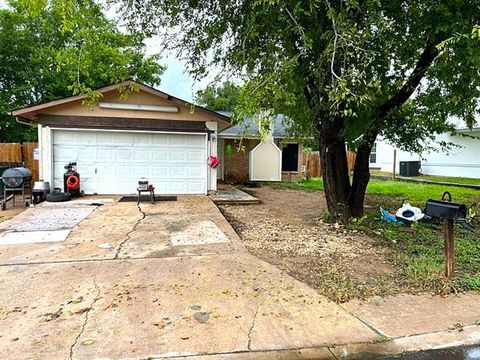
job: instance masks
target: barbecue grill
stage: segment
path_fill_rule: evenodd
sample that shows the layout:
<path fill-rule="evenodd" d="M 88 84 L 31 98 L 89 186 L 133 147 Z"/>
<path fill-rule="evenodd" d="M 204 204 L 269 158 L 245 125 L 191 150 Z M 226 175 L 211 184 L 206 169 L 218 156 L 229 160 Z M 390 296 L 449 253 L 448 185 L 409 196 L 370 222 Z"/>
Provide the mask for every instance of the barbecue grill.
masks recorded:
<path fill-rule="evenodd" d="M 3 201 L 1 205 L 1 209 L 6 210 L 7 202 L 12 199 L 13 206 L 17 205 L 15 195 L 21 192 L 23 203 L 27 208 L 32 200 L 32 172 L 28 169 L 24 167 L 17 167 L 15 168 L 9 168 L 4 171 L 1 178 L 4 184 Z"/>

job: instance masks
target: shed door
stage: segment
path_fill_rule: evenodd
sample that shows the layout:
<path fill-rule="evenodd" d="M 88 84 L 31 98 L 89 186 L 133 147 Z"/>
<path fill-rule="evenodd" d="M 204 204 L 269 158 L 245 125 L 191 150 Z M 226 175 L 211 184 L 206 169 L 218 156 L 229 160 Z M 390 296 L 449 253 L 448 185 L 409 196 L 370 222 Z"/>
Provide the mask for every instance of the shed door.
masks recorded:
<path fill-rule="evenodd" d="M 155 133 L 138 133 L 130 132 L 54 130 L 53 135 L 53 152 L 54 186 L 63 188 L 64 165 L 71 161 L 76 161 L 81 180 L 81 189 L 88 194 L 135 194 L 139 178 L 145 177 L 154 185 L 156 194 L 205 194 L 207 188 L 206 135 Z"/>

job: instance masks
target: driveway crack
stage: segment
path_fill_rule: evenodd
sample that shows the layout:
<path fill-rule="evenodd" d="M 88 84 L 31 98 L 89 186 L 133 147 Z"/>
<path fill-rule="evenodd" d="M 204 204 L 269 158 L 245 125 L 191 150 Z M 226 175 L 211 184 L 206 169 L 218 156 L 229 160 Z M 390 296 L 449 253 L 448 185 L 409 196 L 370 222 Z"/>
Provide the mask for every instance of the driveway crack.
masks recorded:
<path fill-rule="evenodd" d="M 131 234 L 136 230 L 141 221 L 142 221 L 146 218 L 147 214 L 142 210 L 140 205 L 136 205 L 139 211 L 142 215 L 136 222 L 133 227 L 130 231 L 126 233 L 125 238 L 118 246 L 116 253 L 114 257 L 115 260 L 119 258 L 120 253 L 123 248 L 123 247 L 130 239 Z"/>
<path fill-rule="evenodd" d="M 87 309 L 85 312 L 85 319 L 80 329 L 80 330 L 73 343 L 70 347 L 69 354 L 69 360 L 73 360 L 73 351 L 78 342 L 80 338 L 83 334 L 86 326 L 88 322 L 89 316 L 90 311 L 92 310 L 96 302 L 100 299 L 100 295 L 101 291 L 96 282 L 96 281 L 95 277 L 93 280 L 94 286 L 96 290 L 96 295 L 91 304 Z"/>
<path fill-rule="evenodd" d="M 250 352 L 251 348 L 251 335 L 253 330 L 255 326 L 257 316 L 261 307 L 264 303 L 265 302 L 267 297 L 266 294 L 265 294 L 262 300 L 258 304 L 252 320 L 252 322 L 247 335 L 248 341 L 247 346 L 247 348 Z"/>

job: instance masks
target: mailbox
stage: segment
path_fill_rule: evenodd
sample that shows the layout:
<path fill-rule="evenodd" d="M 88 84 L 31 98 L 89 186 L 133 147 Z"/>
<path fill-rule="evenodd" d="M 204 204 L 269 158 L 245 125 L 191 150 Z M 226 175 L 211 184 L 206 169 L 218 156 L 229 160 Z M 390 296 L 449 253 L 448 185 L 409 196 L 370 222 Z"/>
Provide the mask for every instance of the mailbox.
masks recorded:
<path fill-rule="evenodd" d="M 433 200 L 431 199 L 426 202 L 425 214 L 429 216 L 444 219 L 448 219 L 456 221 L 465 221 L 467 214 L 467 207 L 463 204 L 459 204 L 448 201 L 438 200 Z"/>

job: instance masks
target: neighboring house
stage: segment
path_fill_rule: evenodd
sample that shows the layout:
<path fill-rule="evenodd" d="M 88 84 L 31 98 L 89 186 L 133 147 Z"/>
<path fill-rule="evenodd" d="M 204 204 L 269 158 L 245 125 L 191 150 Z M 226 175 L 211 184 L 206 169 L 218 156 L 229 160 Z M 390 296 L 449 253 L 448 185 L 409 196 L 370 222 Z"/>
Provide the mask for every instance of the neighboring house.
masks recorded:
<path fill-rule="evenodd" d="M 480 128 L 468 129 L 460 122 L 456 125 L 459 135 L 452 135 L 445 133 L 437 136 L 436 141 L 439 142 L 444 141 L 453 143 L 459 146 L 453 148 L 447 152 L 443 152 L 437 145 L 437 151 L 426 151 L 419 154 L 396 150 L 396 173 L 399 173 L 399 163 L 402 161 L 421 161 L 421 172 L 426 175 L 452 176 L 459 177 L 480 178 Z M 395 147 L 390 144 L 385 139 L 379 139 L 372 150 L 370 158 L 370 168 L 379 169 L 386 172 L 393 172 L 393 160 Z"/>
<path fill-rule="evenodd" d="M 81 187 L 87 194 L 124 194 L 135 193 L 139 178 L 146 177 L 156 188 L 158 194 L 204 194 L 217 188 L 217 169 L 213 169 L 206 163 L 209 156 L 217 156 L 217 132 L 230 126 L 230 117 L 198 106 L 193 107 L 187 102 L 145 85 L 131 81 L 98 89 L 102 96 L 98 103 L 91 106 L 82 105 L 85 95 L 73 96 L 13 111 L 18 121 L 37 126 L 40 152 L 39 168 L 40 178 L 56 187 L 63 188 L 64 164 L 76 160 L 81 179 Z M 133 84 L 140 90 L 129 95 L 127 100 L 121 100 L 118 87 L 126 87 Z"/>
<path fill-rule="evenodd" d="M 265 181 L 298 181 L 302 175 L 302 164 L 303 142 L 289 138 L 283 115 L 277 115 L 274 120 L 272 133 L 262 142 L 259 134 L 257 125 L 249 119 L 245 119 L 242 124 L 233 126 L 219 132 L 218 151 L 220 163 L 217 173 L 218 179 L 228 182 Z M 232 151 L 226 151 L 229 147 Z"/>

